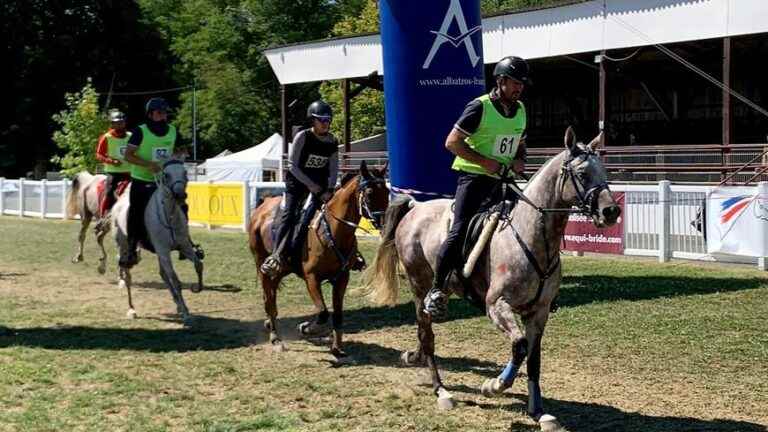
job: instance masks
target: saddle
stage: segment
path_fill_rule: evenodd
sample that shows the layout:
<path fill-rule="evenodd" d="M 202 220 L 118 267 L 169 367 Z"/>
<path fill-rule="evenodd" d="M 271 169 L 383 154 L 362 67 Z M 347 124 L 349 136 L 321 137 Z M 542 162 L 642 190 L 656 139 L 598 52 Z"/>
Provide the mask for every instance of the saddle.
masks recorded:
<path fill-rule="evenodd" d="M 303 205 L 299 219 L 299 229 L 294 230 L 291 238 L 285 239 L 285 241 L 289 242 L 288 246 L 290 253 L 288 257 L 289 264 L 292 268 L 297 267 L 301 264 L 303 248 L 301 247 L 306 239 L 309 229 L 310 222 L 314 217 L 318 210 L 313 203 L 311 195 L 309 195 Z M 277 247 L 277 235 L 280 225 L 275 221 L 279 221 L 284 210 L 284 197 L 275 209 L 273 215 L 273 222 L 270 232 L 272 240 L 273 250 Z"/>
<path fill-rule="evenodd" d="M 112 209 L 107 207 L 106 179 L 102 179 L 97 182 L 96 189 L 98 198 L 99 206 L 99 217 L 102 218 Z M 113 206 L 116 201 L 125 191 L 130 183 L 131 182 L 127 180 L 123 180 L 118 183 L 115 193 L 116 192 L 115 200 L 113 202 Z"/>
<path fill-rule="evenodd" d="M 464 288 L 464 296 L 466 300 L 485 313 L 485 301 L 473 288 L 469 280 L 462 275 L 464 263 L 466 263 L 492 213 L 498 211 L 502 213 L 504 221 L 503 223 L 509 223 L 507 217 L 517 203 L 517 197 L 509 194 L 506 199 L 500 200 L 490 200 L 482 206 L 480 211 L 472 217 L 464 236 L 461 251 L 461 259 L 457 261 L 457 265 L 453 270 L 453 274 Z M 487 254 L 487 244 L 485 244 L 482 254 Z"/>

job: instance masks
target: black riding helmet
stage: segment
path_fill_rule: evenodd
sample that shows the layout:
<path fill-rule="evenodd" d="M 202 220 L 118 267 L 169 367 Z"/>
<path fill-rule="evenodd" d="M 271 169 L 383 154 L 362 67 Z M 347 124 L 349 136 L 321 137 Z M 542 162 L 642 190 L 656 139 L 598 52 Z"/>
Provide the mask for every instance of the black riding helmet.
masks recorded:
<path fill-rule="evenodd" d="M 165 99 L 160 97 L 154 97 L 149 100 L 146 105 L 145 112 L 147 116 L 153 111 L 168 111 L 169 106 Z"/>
<path fill-rule="evenodd" d="M 509 56 L 500 60 L 496 65 L 494 69 L 494 78 L 497 78 L 501 76 L 505 76 L 519 81 L 527 85 L 531 84 L 531 81 L 529 77 L 529 67 L 526 61 L 519 57 L 513 56 Z"/>
<path fill-rule="evenodd" d="M 325 119 L 330 120 L 333 115 L 331 106 L 324 101 L 318 100 L 309 105 L 307 112 L 307 117 L 309 120 L 316 119 Z"/>

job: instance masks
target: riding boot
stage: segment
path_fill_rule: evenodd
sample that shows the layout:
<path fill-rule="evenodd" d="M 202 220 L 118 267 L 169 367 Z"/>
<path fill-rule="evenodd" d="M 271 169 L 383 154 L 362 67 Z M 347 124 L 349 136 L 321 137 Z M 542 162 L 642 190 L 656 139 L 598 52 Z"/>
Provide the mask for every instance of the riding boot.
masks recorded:
<path fill-rule="evenodd" d="M 287 270 L 287 266 L 286 253 L 285 249 L 289 246 L 290 240 L 289 238 L 283 238 L 271 255 L 267 257 L 260 267 L 261 272 L 271 279 L 276 279 Z"/>
<path fill-rule="evenodd" d="M 433 320 L 438 320 L 443 318 L 447 315 L 449 295 L 450 294 L 445 292 L 444 283 L 439 283 L 436 281 L 424 299 L 424 312 L 431 316 Z"/>

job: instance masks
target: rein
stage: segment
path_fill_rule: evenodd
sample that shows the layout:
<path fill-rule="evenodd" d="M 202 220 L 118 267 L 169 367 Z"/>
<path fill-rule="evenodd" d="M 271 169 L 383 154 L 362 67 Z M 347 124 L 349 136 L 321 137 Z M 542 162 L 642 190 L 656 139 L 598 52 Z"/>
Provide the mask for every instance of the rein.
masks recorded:
<path fill-rule="evenodd" d="M 382 215 L 385 211 L 371 211 L 369 200 L 364 196 L 366 190 L 371 186 L 386 183 L 384 179 L 380 178 L 365 179 L 363 178 L 357 186 L 357 191 L 358 213 L 360 217 L 368 219 L 375 225 L 377 224 L 377 216 Z M 368 234 L 373 234 L 371 231 L 360 225 L 339 217 L 331 213 L 328 213 L 336 220 L 350 227 L 363 230 Z M 327 212 L 325 204 L 320 211 L 324 214 Z"/>
<path fill-rule="evenodd" d="M 328 243 L 329 248 L 332 249 L 337 258 L 341 262 L 341 267 L 331 279 L 334 280 L 342 273 L 349 269 L 351 253 L 346 257 L 337 245 L 328 220 L 327 215 L 329 215 L 338 221 L 352 228 L 361 229 L 370 234 L 372 232 L 357 224 L 339 217 L 330 212 L 324 203 L 320 210 L 320 221 L 325 233 L 325 237 Z M 384 212 L 374 212 L 370 210 L 370 204 L 365 194 L 366 190 L 373 185 L 385 184 L 384 178 L 376 178 L 366 179 L 360 176 L 361 180 L 358 184 L 356 194 L 357 194 L 358 212 L 359 216 L 369 219 L 373 224 L 377 224 L 375 216 Z"/>
<path fill-rule="evenodd" d="M 575 189 L 578 201 L 577 208 L 543 208 L 537 205 L 527 198 L 511 176 L 508 176 L 508 168 L 503 171 L 500 181 L 507 182 L 517 194 L 521 200 L 536 210 L 540 215 L 539 221 L 545 245 L 546 269 L 542 267 L 535 255 L 521 237 L 509 219 L 506 221 L 512 230 L 516 240 L 539 278 L 539 282 L 535 296 L 529 301 L 522 305 L 520 309 L 527 310 L 533 307 L 540 299 L 546 281 L 555 274 L 561 263 L 559 253 L 552 254 L 549 245 L 545 217 L 546 213 L 562 213 L 581 214 L 592 216 L 596 207 L 597 197 L 602 190 L 607 189 L 608 185 L 604 182 L 587 189 L 575 173 L 571 164 L 575 159 L 585 156 L 584 161 L 595 152 L 587 151 L 576 155 L 570 154 L 559 170 L 563 175 L 559 181 L 561 194 L 566 181 L 565 174 L 569 178 Z M 524 178 L 529 179 L 523 174 Z"/>
<path fill-rule="evenodd" d="M 166 204 L 166 192 L 169 192 L 171 196 L 173 195 L 172 188 L 178 183 L 184 183 L 184 180 L 176 180 L 168 187 L 163 180 L 163 176 L 164 170 L 167 166 L 177 164 L 183 164 L 183 162 L 178 160 L 171 160 L 163 163 L 163 171 L 161 171 L 154 176 L 154 180 L 158 190 L 162 190 L 163 194 L 161 201 L 162 213 L 163 218 L 158 218 L 160 225 L 169 231 L 172 243 L 176 243 L 176 239 L 175 232 L 172 225 L 172 217 L 168 215 Z M 178 206 L 178 203 L 172 197 L 174 206 Z M 162 222 L 164 217 L 166 222 Z"/>

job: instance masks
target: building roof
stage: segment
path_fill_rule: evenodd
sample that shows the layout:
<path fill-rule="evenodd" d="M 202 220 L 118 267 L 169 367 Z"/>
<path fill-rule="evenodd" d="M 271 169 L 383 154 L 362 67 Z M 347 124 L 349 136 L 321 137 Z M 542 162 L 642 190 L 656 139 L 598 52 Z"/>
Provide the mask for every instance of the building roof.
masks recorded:
<path fill-rule="evenodd" d="M 512 54 L 531 59 L 607 50 L 768 32 L 768 8 L 762 0 L 593 0 L 559 6 L 490 16 L 483 19 L 483 50 L 485 63 L 495 63 L 504 56 Z M 374 71 L 384 75 L 380 34 L 370 34 L 360 36 L 340 38 L 289 45 L 267 49 L 264 53 L 280 83 L 287 84 L 368 76 Z"/>

